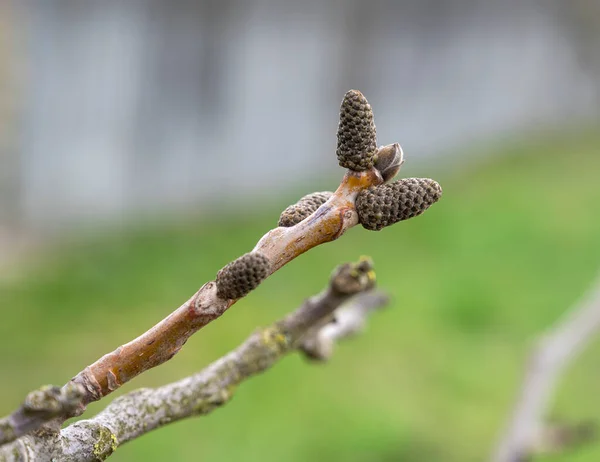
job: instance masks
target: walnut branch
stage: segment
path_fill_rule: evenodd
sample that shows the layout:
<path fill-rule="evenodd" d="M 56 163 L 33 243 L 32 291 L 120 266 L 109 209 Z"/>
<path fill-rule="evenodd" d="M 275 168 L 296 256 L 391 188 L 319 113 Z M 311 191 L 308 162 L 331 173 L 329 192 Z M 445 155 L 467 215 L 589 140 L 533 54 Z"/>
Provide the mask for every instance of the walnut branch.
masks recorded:
<path fill-rule="evenodd" d="M 306 207 L 302 201 L 297 204 L 302 212 L 289 222 L 266 233 L 258 242 L 251 252 L 230 263 L 219 272 L 216 279 L 205 284 L 187 301 L 163 320 L 135 339 L 100 358 L 80 372 L 66 386 L 81 393 L 80 405 L 61 408 L 60 412 L 29 412 L 25 417 L 19 410 L 1 422 L 11 424 L 0 429 L 0 445 L 11 441 L 53 419 L 60 421 L 83 413 L 88 403 L 101 399 L 138 375 L 171 359 L 195 332 L 219 317 L 237 301 L 259 285 L 268 276 L 298 256 L 316 246 L 339 238 L 346 230 L 359 223 L 366 229 L 375 230 L 421 214 L 441 197 L 441 187 L 435 181 L 428 179 L 403 179 L 383 185 L 397 174 L 404 160 L 400 146 L 396 143 L 377 149 L 375 129 L 371 107 L 360 92 L 351 89 L 345 96 L 341 106 L 338 133 L 337 157 L 341 166 L 348 169 L 339 187 L 315 210 Z"/>
<path fill-rule="evenodd" d="M 139 337 L 104 356 L 74 377 L 72 381 L 82 385 L 85 390 L 83 402 L 84 406 L 107 395 L 139 374 L 168 360 L 178 352 L 192 334 L 220 316 L 238 300 L 219 297 L 216 280 L 207 283 L 193 296 L 177 310 Z M 358 216 L 354 206 L 355 199 L 359 192 L 382 181 L 374 169 L 364 172 L 348 172 L 335 194 L 312 215 L 295 226 L 287 228 L 279 227 L 268 232 L 258 243 L 253 251 L 263 255 L 271 262 L 267 276 L 306 251 L 318 245 L 338 238 L 349 228 L 358 223 Z"/>
<path fill-rule="evenodd" d="M 544 420 L 544 414 L 549 404 L 559 378 L 569 364 L 586 346 L 600 330 L 600 276 L 593 289 L 580 304 L 576 306 L 552 327 L 549 332 L 540 337 L 533 349 L 527 363 L 525 377 L 510 420 L 492 458 L 493 462 L 521 462 L 527 460 L 534 454 L 545 447 L 554 446 L 553 442 L 547 441 L 549 434 L 557 435 L 556 428 L 547 426 Z M 583 430 L 578 432 L 582 437 L 589 433 L 587 424 Z M 565 433 L 566 427 L 562 427 L 561 435 Z"/>
<path fill-rule="evenodd" d="M 27 460 L 93 461 L 106 459 L 119 446 L 163 425 L 196 415 L 204 415 L 223 405 L 231 399 L 237 386 L 245 380 L 268 369 L 290 352 L 298 349 L 307 335 L 312 332 L 316 334 L 314 327 L 341 311 L 352 311 L 359 322 L 364 324 L 367 314 L 387 303 L 387 297 L 379 292 L 373 292 L 374 274 L 370 261 L 363 260 L 359 263 L 341 265 L 334 272 L 326 289 L 321 293 L 305 301 L 302 306 L 282 320 L 254 333 L 239 347 L 215 362 L 197 374 L 155 389 L 139 389 L 118 398 L 97 415 L 90 419 L 77 422 L 58 432 L 48 432 L 25 436 L 9 445 L 0 448 L 0 461 Z M 335 336 L 338 340 L 355 330 L 345 329 Z M 349 300 L 348 306 L 342 305 Z"/>

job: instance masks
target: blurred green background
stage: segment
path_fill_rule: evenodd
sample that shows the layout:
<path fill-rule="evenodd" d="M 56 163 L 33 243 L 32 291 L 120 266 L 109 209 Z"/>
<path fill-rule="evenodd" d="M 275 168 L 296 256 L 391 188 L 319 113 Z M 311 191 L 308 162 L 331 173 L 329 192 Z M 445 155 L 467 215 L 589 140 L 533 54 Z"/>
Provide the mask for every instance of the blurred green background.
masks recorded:
<path fill-rule="evenodd" d="M 140 334 L 174 310 L 228 262 L 249 251 L 265 232 L 276 225 L 280 211 L 308 192 L 335 189 L 342 174 L 334 156 L 340 101 L 349 88 L 362 91 L 374 109 L 379 144 L 400 142 L 407 158 L 401 176 L 433 177 L 442 184 L 445 196 L 424 215 L 376 233 L 356 227 L 337 241 L 312 250 L 273 275 L 253 293 L 191 339 L 172 361 L 133 380 L 114 396 L 144 386 L 160 386 L 196 372 L 242 342 L 255 329 L 281 318 L 323 288 L 334 266 L 367 254 L 374 259 L 380 287 L 392 296 L 390 308 L 373 316 L 364 335 L 339 345 L 330 364 L 315 366 L 292 354 L 272 370 L 241 385 L 230 404 L 208 416 L 170 425 L 118 449 L 111 461 L 241 461 L 458 462 L 487 460 L 509 416 L 532 343 L 584 295 L 600 268 L 600 3 L 596 0 L 302 0 L 100 0 L 2 0 L 0 8 L 0 416 L 11 412 L 29 391 L 45 383 L 62 384 L 100 356 Z M 565 374 L 547 415 L 569 422 L 600 420 L 598 342 L 594 342 Z M 600 442 L 535 461 L 600 461 Z M 107 403 L 93 404 L 85 415 L 91 416 Z"/>
<path fill-rule="evenodd" d="M 314 249 L 280 270 L 218 320 L 195 335 L 172 361 L 139 377 L 118 391 L 115 396 L 139 387 L 160 385 L 194 373 L 240 343 L 258 326 L 267 325 L 297 307 L 304 298 L 320 291 L 335 265 L 369 254 L 375 262 L 379 286 L 394 297 L 389 308 L 371 317 L 366 333 L 340 345 L 327 365 L 313 365 L 292 354 L 270 371 L 241 385 L 231 403 L 210 415 L 166 426 L 120 448 L 110 460 L 371 461 L 473 461 L 486 459 L 508 417 L 532 340 L 565 313 L 588 288 L 600 266 L 600 186 L 600 133 L 594 128 L 534 133 L 474 146 L 455 168 L 456 151 L 435 165 L 411 164 L 409 152 L 401 176 L 431 176 L 443 185 L 444 198 L 422 216 L 376 233 L 356 227 L 337 241 Z M 204 212 L 193 218 L 142 223 L 110 232 L 71 236 L 1 272 L 0 364 L 1 380 L 0 415 L 10 412 L 28 391 L 44 383 L 62 384 L 94 359 L 136 336 L 177 307 L 224 264 L 251 249 L 262 234 L 275 225 L 280 210 L 308 191 L 335 188 L 339 178 L 327 175 L 307 182 L 307 189 L 276 196 L 241 213 L 232 205 L 230 214 Z M 575 421 L 600 417 L 598 394 L 600 345 L 595 341 L 564 376 L 549 415 Z M 594 443 L 561 455 L 535 458 L 540 461 L 600 461 L 600 444 Z M 86 413 L 93 416 L 106 403 L 95 403 Z"/>

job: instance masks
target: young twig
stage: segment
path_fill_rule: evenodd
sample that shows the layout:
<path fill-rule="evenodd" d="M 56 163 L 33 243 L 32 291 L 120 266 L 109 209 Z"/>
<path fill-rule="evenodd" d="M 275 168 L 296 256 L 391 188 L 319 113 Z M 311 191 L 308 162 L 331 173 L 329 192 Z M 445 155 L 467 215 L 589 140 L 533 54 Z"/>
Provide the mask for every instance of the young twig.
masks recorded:
<path fill-rule="evenodd" d="M 387 296 L 379 292 L 373 292 L 374 272 L 369 261 L 363 260 L 359 263 L 342 265 L 335 270 L 326 289 L 321 293 L 306 300 L 302 306 L 284 319 L 254 333 L 239 347 L 215 362 L 197 374 L 156 389 L 139 389 L 118 398 L 97 415 L 87 420 L 78 421 L 58 432 L 49 432 L 26 436 L 9 445 L 0 448 L 0 461 L 27 460 L 94 461 L 106 459 L 119 446 L 163 425 L 196 415 L 205 415 L 228 402 L 241 382 L 268 369 L 288 353 L 297 349 L 302 343 L 307 334 L 326 319 L 342 310 L 352 311 L 357 321 L 364 325 L 368 313 L 387 304 Z M 335 336 L 340 339 L 351 333 L 354 329 L 348 329 Z M 342 305 L 350 299 L 349 306 Z"/>
<path fill-rule="evenodd" d="M 525 377 L 509 423 L 491 459 L 495 462 L 524 462 L 537 452 L 539 448 L 555 445 L 548 440 L 548 435 L 558 433 L 547 426 L 545 420 L 545 413 L 552 397 L 558 381 L 565 369 L 577 355 L 581 352 L 600 329 L 600 277 L 594 287 L 580 304 L 576 306 L 547 333 L 538 340 L 527 363 Z"/>
<path fill-rule="evenodd" d="M 382 305 L 387 303 L 388 296 L 380 292 L 369 291 L 357 295 L 349 302 L 335 311 L 331 316 L 324 318 L 322 322 L 318 323 L 307 332 L 298 348 L 309 358 L 323 361 L 328 359 L 332 356 L 335 343 L 340 339 L 354 336 L 361 332 L 365 325 L 367 317 L 370 311 L 377 309 Z"/>
<path fill-rule="evenodd" d="M 441 187 L 435 181 L 428 179 L 402 179 L 390 184 L 383 184 L 397 174 L 403 162 L 403 152 L 397 143 L 377 149 L 373 115 L 370 105 L 360 92 L 351 89 L 345 96 L 341 106 L 338 133 L 337 157 L 341 166 L 349 169 L 335 192 L 315 210 L 302 201 L 297 204 L 302 213 L 297 214 L 263 236 L 251 252 L 239 258 L 219 271 L 216 280 L 204 284 L 189 300 L 163 320 L 137 338 L 105 355 L 76 375 L 65 387 L 77 390 L 81 397 L 78 407 L 64 408 L 62 414 L 40 412 L 27 415 L 26 422 L 20 423 L 20 410 L 3 420 L 10 426 L 0 427 L 0 444 L 11 441 L 53 419 L 59 422 L 83 413 L 87 405 L 106 396 L 136 376 L 171 359 L 196 331 L 219 317 L 239 299 L 255 288 L 268 276 L 298 256 L 316 246 L 337 239 L 348 229 L 360 222 L 365 229 L 376 230 L 421 214 L 441 197 Z"/>

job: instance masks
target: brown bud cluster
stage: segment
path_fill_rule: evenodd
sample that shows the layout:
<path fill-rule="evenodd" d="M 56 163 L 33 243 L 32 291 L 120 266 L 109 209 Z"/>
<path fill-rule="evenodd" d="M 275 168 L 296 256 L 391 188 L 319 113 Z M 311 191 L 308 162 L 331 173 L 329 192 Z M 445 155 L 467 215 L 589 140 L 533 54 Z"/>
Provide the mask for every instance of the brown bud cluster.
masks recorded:
<path fill-rule="evenodd" d="M 364 171 L 373 167 L 375 154 L 377 150 L 376 131 L 372 109 L 367 100 L 360 91 L 350 90 L 345 95 L 340 108 L 340 117 L 337 135 L 337 156 L 340 166 L 355 171 Z"/>
<path fill-rule="evenodd" d="M 229 263 L 219 271 L 216 278 L 217 290 L 217 295 L 223 299 L 238 299 L 246 295 L 253 290 L 269 275 L 270 269 L 270 263 L 267 257 L 258 252 L 250 252 Z"/>
<path fill-rule="evenodd" d="M 285 227 L 291 227 L 302 221 L 313 213 L 332 196 L 333 192 L 315 192 L 303 197 L 296 203 L 287 207 L 281 214 L 279 219 L 278 226 Z"/>
<path fill-rule="evenodd" d="M 356 201 L 356 209 L 359 217 L 359 221 L 363 227 L 369 230 L 379 230 L 394 223 L 420 215 L 432 205 L 439 200 L 442 194 L 442 190 L 439 184 L 433 180 L 424 178 L 406 178 L 387 184 L 371 187 L 360 192 Z"/>

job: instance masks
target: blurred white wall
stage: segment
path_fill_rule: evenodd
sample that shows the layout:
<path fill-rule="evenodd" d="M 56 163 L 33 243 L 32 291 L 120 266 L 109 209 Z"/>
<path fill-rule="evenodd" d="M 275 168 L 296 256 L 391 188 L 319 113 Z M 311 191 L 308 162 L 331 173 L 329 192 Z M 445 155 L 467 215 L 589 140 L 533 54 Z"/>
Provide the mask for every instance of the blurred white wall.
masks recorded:
<path fill-rule="evenodd" d="M 347 89 L 359 88 L 374 106 L 380 143 L 400 141 L 408 157 L 443 156 L 450 147 L 535 126 L 597 116 L 600 105 L 600 76 L 584 49 L 599 36 L 575 34 L 586 14 L 577 16 L 559 0 L 492 1 L 460 0 L 331 0 L 327 1 L 225 0 L 172 1 L 162 0 L 15 0 L 0 7 L 5 34 L 0 77 L 17 101 L 7 113 L 13 127 L 1 145 L 0 203 L 6 219 L 32 230 L 53 230 L 94 219 L 120 219 L 136 212 L 193 208 L 226 194 L 256 194 L 266 187 L 281 188 L 305 181 L 316 171 L 335 170 L 335 136 L 339 101 Z"/>

